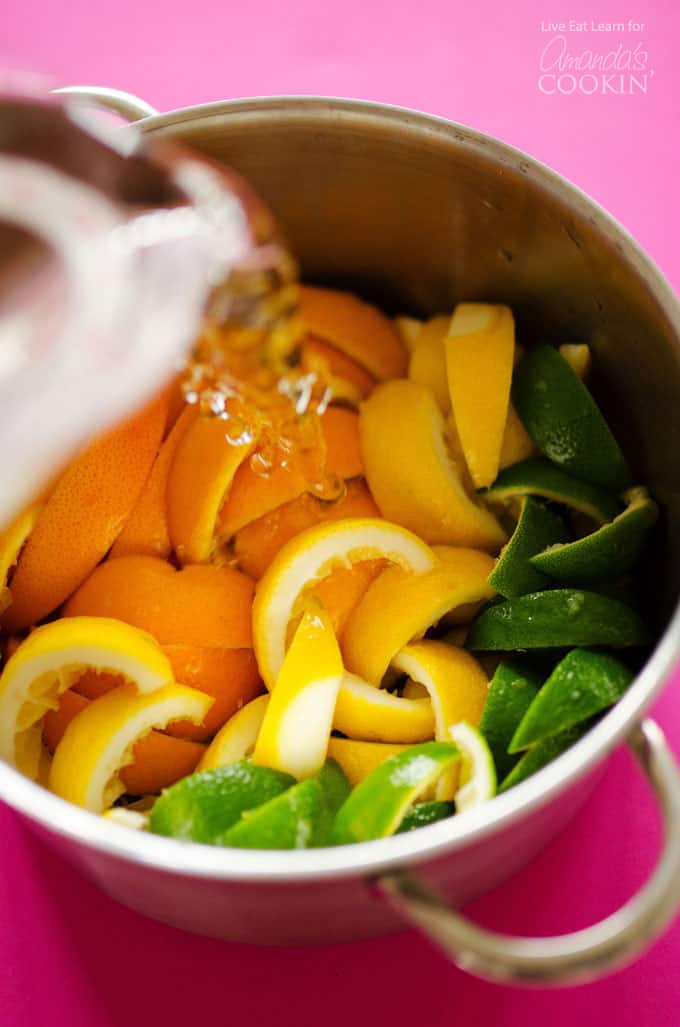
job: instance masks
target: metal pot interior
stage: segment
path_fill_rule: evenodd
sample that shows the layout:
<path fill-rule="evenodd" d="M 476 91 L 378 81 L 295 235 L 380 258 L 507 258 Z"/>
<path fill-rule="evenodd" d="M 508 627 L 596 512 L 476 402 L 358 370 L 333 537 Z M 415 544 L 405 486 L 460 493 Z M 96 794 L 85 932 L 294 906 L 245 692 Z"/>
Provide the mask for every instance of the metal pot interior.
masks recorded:
<path fill-rule="evenodd" d="M 507 302 L 515 312 L 519 341 L 589 341 L 597 357 L 594 389 L 641 482 L 648 484 L 665 512 L 641 582 L 645 613 L 659 632 L 666 624 L 680 591 L 680 407 L 680 312 L 669 286 L 623 230 L 594 203 L 555 174 L 510 148 L 461 127 L 410 112 L 347 101 L 281 98 L 214 104 L 144 121 L 142 130 L 187 143 L 244 174 L 277 215 L 306 280 L 348 286 L 391 311 L 424 315 L 449 311 L 459 299 Z"/>

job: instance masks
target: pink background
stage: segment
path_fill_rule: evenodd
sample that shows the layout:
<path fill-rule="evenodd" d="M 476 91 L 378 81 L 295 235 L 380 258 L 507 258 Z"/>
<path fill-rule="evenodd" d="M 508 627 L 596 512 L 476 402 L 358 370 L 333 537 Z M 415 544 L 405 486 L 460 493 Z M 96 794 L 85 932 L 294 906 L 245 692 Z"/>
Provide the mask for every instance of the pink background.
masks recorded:
<path fill-rule="evenodd" d="M 521 147 L 572 179 L 619 218 L 656 260 L 676 288 L 680 285 L 676 187 L 680 172 L 676 111 L 680 92 L 680 10 L 676 0 L 502 0 L 421 0 L 414 4 L 399 0 L 249 0 L 239 8 L 228 0 L 156 3 L 22 0 L 4 14 L 0 31 L 0 56 L 7 65 L 45 71 L 59 83 L 107 84 L 137 92 L 161 109 L 235 96 L 278 93 L 322 93 L 370 98 L 419 108 L 467 123 Z M 680 922 L 636 964 L 605 982 L 563 992 L 520 992 L 477 982 L 449 966 L 417 936 L 408 933 L 376 941 L 306 951 L 240 947 L 188 936 L 122 910 L 49 855 L 0 807 L 0 1023 L 5 1027 L 32 1027 L 39 1023 L 77 1027 L 239 1023 L 294 1025 L 415 1022 L 432 1027 L 454 1023 L 564 1027 L 606 1019 L 618 1025 L 676 1025 L 680 1016 Z M 573 930 L 609 913 L 630 895 L 651 867 L 658 839 L 654 808 L 628 755 L 617 753 L 599 789 L 570 828 L 517 877 L 470 907 L 470 915 L 496 929 L 539 933 Z M 642 32 L 567 34 L 571 51 L 642 45 L 651 75 L 647 95 L 541 95 L 537 83 L 540 54 L 555 32 L 541 30 L 541 23 L 590 20 L 596 6 L 596 20 L 645 23 Z M 678 684 L 671 683 L 653 712 L 680 754 Z"/>

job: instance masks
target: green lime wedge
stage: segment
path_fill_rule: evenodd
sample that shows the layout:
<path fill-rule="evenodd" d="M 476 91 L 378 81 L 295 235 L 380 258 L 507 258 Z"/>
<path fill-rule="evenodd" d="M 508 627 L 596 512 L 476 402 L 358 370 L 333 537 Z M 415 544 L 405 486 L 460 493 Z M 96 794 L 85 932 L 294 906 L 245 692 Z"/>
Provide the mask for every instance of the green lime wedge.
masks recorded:
<path fill-rule="evenodd" d="M 620 492 L 630 484 L 630 473 L 624 457 L 601 412 L 590 392 L 569 364 L 557 350 L 547 345 L 541 345 L 526 353 L 515 368 L 512 395 L 518 414 L 528 433 L 539 448 L 552 462 L 584 481 Z"/>
<path fill-rule="evenodd" d="M 545 739 L 526 751 L 500 785 L 497 792 L 501 793 L 522 782 L 547 765 L 578 741 L 587 729 L 587 725 L 579 725 Z"/>
<path fill-rule="evenodd" d="M 604 579 L 618 577 L 631 569 L 637 560 L 648 534 L 658 515 L 658 509 L 645 488 L 637 487 L 625 494 L 626 509 L 613 520 L 585 537 L 565 544 L 557 540 L 543 551 L 531 556 L 531 566 L 536 570 L 567 585 L 587 585 Z"/>
<path fill-rule="evenodd" d="M 585 514 L 599 524 L 610 521 L 618 515 L 620 507 L 616 497 L 607 491 L 578 480 L 544 459 L 534 458 L 513 465 L 502 472 L 491 487 L 481 494 L 491 502 L 504 501 L 525 495 L 538 496 L 561 503 Z"/>
<path fill-rule="evenodd" d="M 324 846 L 330 844 L 334 820 L 338 811 L 351 792 L 351 787 L 347 778 L 338 763 L 334 760 L 328 760 L 316 776 L 322 792 L 322 815 L 319 821 L 314 840 L 314 846 Z"/>
<path fill-rule="evenodd" d="M 449 735 L 460 751 L 461 757 L 461 764 L 457 791 L 454 797 L 456 809 L 459 813 L 476 807 L 492 798 L 496 791 L 497 781 L 494 760 L 485 738 L 477 729 L 464 720 L 449 728 Z"/>
<path fill-rule="evenodd" d="M 649 641 L 648 632 L 639 616 L 625 604 L 598 593 L 574 589 L 554 589 L 529 594 L 502 602 L 485 609 L 472 624 L 466 644 L 472 650 L 504 651 L 585 646 L 606 646 L 619 647 L 644 644 Z"/>
<path fill-rule="evenodd" d="M 530 561 L 534 555 L 557 543 L 565 542 L 569 536 L 565 523 L 558 514 L 528 495 L 521 498 L 520 516 L 512 536 L 501 552 L 495 567 L 487 580 L 502 596 L 509 598 L 550 587 L 552 582 L 550 577 L 542 573 Z"/>
<path fill-rule="evenodd" d="M 210 844 L 241 817 L 242 813 L 259 806 L 295 785 L 295 779 L 289 775 L 273 769 L 254 765 L 246 760 L 188 776 L 163 792 L 154 805 L 150 817 L 150 830 L 155 833 L 181 839 Z"/>
<path fill-rule="evenodd" d="M 412 747 L 387 759 L 356 786 L 337 814 L 333 831 L 334 844 L 346 844 L 391 836 L 399 827 L 409 807 L 447 771 L 459 758 L 459 750 L 453 743 L 439 742 L 427 742 Z"/>
<path fill-rule="evenodd" d="M 502 780 L 510 771 L 518 759 L 508 754 L 508 746 L 519 724 L 538 693 L 542 680 L 540 675 L 516 662 L 503 661 L 497 668 L 490 682 L 489 689 L 479 729 L 486 739 L 495 763 L 498 779 Z"/>
<path fill-rule="evenodd" d="M 442 801 L 428 801 L 415 804 L 406 813 L 400 825 L 395 833 L 405 833 L 449 817 L 454 813 L 454 803 Z"/>
<path fill-rule="evenodd" d="M 529 707 L 515 732 L 508 748 L 509 753 L 516 753 L 587 720 L 618 701 L 630 685 L 633 676 L 630 670 L 618 660 L 608 654 L 578 649 L 574 649 L 566 655 L 547 680 Z"/>
<path fill-rule="evenodd" d="M 295 785 L 283 793 L 254 809 L 244 812 L 240 820 L 216 839 L 216 844 L 228 847 L 255 849 L 288 850 L 309 848 L 315 845 L 319 829 L 325 814 L 322 787 L 314 777 Z"/>

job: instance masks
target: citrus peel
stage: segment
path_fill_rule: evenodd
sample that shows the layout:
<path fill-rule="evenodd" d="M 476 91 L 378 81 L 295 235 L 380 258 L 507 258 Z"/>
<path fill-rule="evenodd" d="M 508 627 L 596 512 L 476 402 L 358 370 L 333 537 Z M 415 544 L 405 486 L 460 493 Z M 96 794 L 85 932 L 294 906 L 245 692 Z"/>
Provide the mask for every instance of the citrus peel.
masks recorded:
<path fill-rule="evenodd" d="M 57 705 L 59 695 L 68 689 L 86 668 L 120 674 L 140 693 L 150 693 L 173 681 L 172 667 L 157 642 L 145 632 L 117 620 L 92 617 L 78 617 L 55 621 L 35 630 L 19 647 L 4 667 L 0 680 L 0 757 L 15 765 L 33 778 L 37 772 L 35 758 L 38 753 L 41 730 L 39 723 L 47 710 Z"/>
<path fill-rule="evenodd" d="M 57 795 L 91 811 L 100 813 L 110 806 L 127 789 L 120 776 L 121 769 L 133 761 L 135 744 L 154 728 L 164 727 L 170 721 L 185 718 L 200 722 L 209 709 L 212 699 L 200 692 L 173 683 L 165 685 L 151 693 L 141 694 L 129 685 L 123 685 L 94 701 L 71 721 L 55 751 L 49 775 L 49 788 Z"/>
<path fill-rule="evenodd" d="M 317 525 L 299 534 L 282 548 L 258 584 L 253 605 L 253 638 L 259 668 L 266 685 L 271 689 L 283 664 L 289 623 L 294 615 L 297 601 L 303 592 L 338 566 L 351 566 L 355 563 L 373 559 L 383 559 L 401 565 L 408 574 L 431 569 L 437 561 L 429 548 L 413 534 L 398 526 L 377 519 L 357 518 Z"/>
<path fill-rule="evenodd" d="M 254 762 L 289 773 L 298 779 L 314 775 L 325 762 L 336 700 L 343 674 L 342 659 L 330 621 L 322 607 L 310 603 L 302 616 L 277 676 L 259 733 L 253 756 Z"/>
<path fill-rule="evenodd" d="M 400 337 L 390 320 L 374 306 L 365 302 L 348 292 L 304 285 L 299 287 L 299 299 L 298 316 L 305 330 L 311 334 L 332 344 L 358 363 L 379 380 L 398 377 L 406 372 L 407 354 Z"/>
<path fill-rule="evenodd" d="M 467 494 L 452 456 L 445 444 L 446 425 L 442 414 L 431 392 L 427 387 L 408 380 L 394 380 L 378 386 L 360 408 L 360 431 L 366 479 L 374 498 L 384 517 L 411 530 L 427 542 L 469 546 L 496 552 L 505 540 L 505 534 L 495 517 Z"/>
<path fill-rule="evenodd" d="M 434 735 L 434 718 L 429 698 L 412 699 L 399 697 L 365 682 L 353 675 L 345 673 L 338 693 L 332 727 L 352 739 L 359 740 L 410 744 L 431 739 Z"/>
<path fill-rule="evenodd" d="M 13 568 L 16 564 L 22 549 L 36 523 L 42 503 L 36 502 L 19 514 L 0 536 L 0 615 L 12 602 L 11 592 L 8 586 L 8 579 Z"/>
<path fill-rule="evenodd" d="M 452 409 L 462 447 L 475 488 L 489 486 L 497 477 L 509 405 L 514 353 L 514 321 L 511 310 L 506 306 L 474 303 L 461 303 L 456 306 L 445 342 L 447 375 Z"/>
<path fill-rule="evenodd" d="M 269 701 L 269 694 L 254 698 L 235 713 L 213 739 L 201 760 L 198 770 L 205 770 L 228 764 L 239 762 L 252 754 Z"/>
<path fill-rule="evenodd" d="M 36 623 L 67 599 L 102 559 L 120 533 L 141 492 L 159 448 L 166 417 L 167 397 L 163 395 L 125 423 L 94 442 L 66 468 L 47 499 L 21 552 L 11 581 L 12 603 L 3 618 L 3 628 L 12 631 Z"/>
<path fill-rule="evenodd" d="M 343 637 L 343 652 L 347 669 L 375 685 L 379 684 L 393 659 L 403 647 L 420 638 L 446 614 L 457 607 L 491 597 L 495 594 L 487 579 L 495 563 L 487 553 L 460 547 L 448 562 L 438 560 L 434 567 L 422 573 L 410 574 L 398 567 L 391 567 L 382 572 L 369 587 L 348 620 Z"/>

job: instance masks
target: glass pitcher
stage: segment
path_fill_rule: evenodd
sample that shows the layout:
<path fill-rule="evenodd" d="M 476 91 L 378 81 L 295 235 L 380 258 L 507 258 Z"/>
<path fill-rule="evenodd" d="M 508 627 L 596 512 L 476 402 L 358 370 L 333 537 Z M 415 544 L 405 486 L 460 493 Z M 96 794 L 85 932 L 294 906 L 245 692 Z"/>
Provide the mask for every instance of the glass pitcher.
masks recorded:
<path fill-rule="evenodd" d="M 208 304 L 223 321 L 233 316 L 246 321 L 263 316 L 257 301 L 273 285 L 294 277 L 293 264 L 278 239 L 270 214 L 239 176 L 173 144 L 145 142 L 129 127 L 123 132 L 83 122 L 56 100 L 0 98 L 0 489 L 0 525 L 6 524 L 86 441 L 136 408 L 178 370 L 191 346 Z"/>

